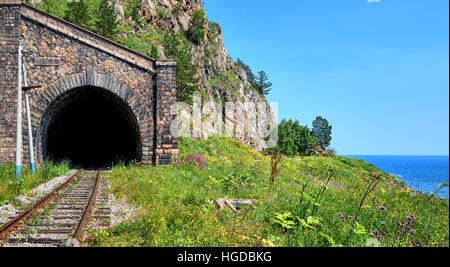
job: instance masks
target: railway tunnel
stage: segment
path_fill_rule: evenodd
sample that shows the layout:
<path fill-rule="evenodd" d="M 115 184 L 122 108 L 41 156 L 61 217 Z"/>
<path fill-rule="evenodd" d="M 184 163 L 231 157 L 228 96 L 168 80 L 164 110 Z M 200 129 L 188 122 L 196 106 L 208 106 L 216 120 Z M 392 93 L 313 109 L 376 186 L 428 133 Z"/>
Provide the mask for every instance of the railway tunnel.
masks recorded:
<path fill-rule="evenodd" d="M 139 125 L 133 112 L 121 98 L 107 90 L 97 87 L 86 86 L 73 89 L 63 94 L 51 103 L 43 116 L 41 123 L 41 129 L 39 133 L 42 145 L 42 154 L 44 159 L 56 162 L 68 159 L 72 165 L 87 168 L 95 168 L 111 166 L 122 162 L 127 164 L 135 160 L 140 162 L 142 156 Z"/>
<path fill-rule="evenodd" d="M 0 163 L 12 163 L 29 164 L 33 159 L 39 166 L 46 160 L 58 161 L 68 159 L 75 165 L 86 167 L 101 167 L 121 162 L 128 163 L 135 160 L 146 166 L 170 164 L 178 158 L 178 137 L 172 130 L 172 124 L 177 120 L 171 109 L 177 98 L 176 77 L 176 62 L 172 60 L 156 60 L 37 9 L 19 0 L 0 0 L 0 39 L 6 44 L 0 46 L 0 81 L 4 81 L 0 87 Z M 30 129 L 24 112 L 22 118 L 22 135 L 17 135 L 18 86 L 18 57 L 10 52 L 20 50 L 21 44 L 29 49 L 24 49 L 22 75 L 30 86 L 41 86 L 29 93 L 30 115 Z M 29 146 L 33 140 L 33 151 Z"/>

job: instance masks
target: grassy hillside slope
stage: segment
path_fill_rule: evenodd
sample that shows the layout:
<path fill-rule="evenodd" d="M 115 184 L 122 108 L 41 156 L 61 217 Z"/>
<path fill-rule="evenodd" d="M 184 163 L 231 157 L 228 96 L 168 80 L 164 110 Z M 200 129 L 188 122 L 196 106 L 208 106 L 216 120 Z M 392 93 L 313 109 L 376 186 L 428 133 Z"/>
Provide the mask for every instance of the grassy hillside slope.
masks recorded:
<path fill-rule="evenodd" d="M 448 201 L 410 192 L 401 182 L 360 160 L 338 157 L 329 158 L 307 157 L 300 159 L 282 158 L 281 171 L 271 191 L 269 181 L 271 169 L 270 159 L 233 140 L 225 138 L 212 138 L 204 142 L 183 138 L 180 141 L 181 156 L 197 155 L 201 156 L 173 166 L 162 166 L 146 168 L 138 166 L 124 167 L 115 167 L 107 178 L 111 183 L 111 189 L 116 196 L 124 198 L 139 208 L 139 217 L 133 222 L 122 223 L 111 230 L 94 232 L 90 246 L 286 246 L 364 246 L 369 243 L 385 246 L 443 246 L 449 244 L 449 212 Z M 237 213 L 216 209 L 215 200 L 222 197 L 253 199 L 257 209 L 243 209 Z M 364 199 L 364 193 L 379 177 L 380 181 Z"/>

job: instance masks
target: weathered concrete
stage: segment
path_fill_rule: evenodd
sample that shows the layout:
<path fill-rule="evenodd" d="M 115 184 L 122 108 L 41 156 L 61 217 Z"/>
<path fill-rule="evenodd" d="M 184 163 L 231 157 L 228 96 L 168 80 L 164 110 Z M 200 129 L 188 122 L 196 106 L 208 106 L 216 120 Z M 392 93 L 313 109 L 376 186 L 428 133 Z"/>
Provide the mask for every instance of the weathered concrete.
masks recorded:
<path fill-rule="evenodd" d="M 43 87 L 30 93 L 33 135 L 37 160 L 42 162 L 44 158 L 43 150 L 46 131 L 49 121 L 59 111 L 58 107 L 70 101 L 67 93 L 82 87 L 90 87 L 101 88 L 115 96 L 131 110 L 137 123 L 136 130 L 140 133 L 139 158 L 145 165 L 170 163 L 178 154 L 177 141 L 170 133 L 170 126 L 173 118 L 170 114 L 170 107 L 176 100 L 175 62 L 159 62 L 76 26 L 15 0 L 0 0 L 0 162 L 12 162 L 15 155 L 15 131 L 17 100 L 17 59 L 9 52 L 17 50 L 20 36 L 23 37 L 24 42 L 36 55 L 26 54 L 28 85 L 42 85 Z M 23 131 L 24 137 L 24 158 L 28 158 L 27 126 L 24 119 Z"/>

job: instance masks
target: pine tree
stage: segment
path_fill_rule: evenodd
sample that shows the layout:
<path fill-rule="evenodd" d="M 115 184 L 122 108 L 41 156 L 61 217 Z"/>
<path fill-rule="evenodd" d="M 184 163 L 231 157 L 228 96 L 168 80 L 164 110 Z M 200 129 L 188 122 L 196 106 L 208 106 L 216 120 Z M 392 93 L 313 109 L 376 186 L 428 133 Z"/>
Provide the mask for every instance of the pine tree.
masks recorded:
<path fill-rule="evenodd" d="M 67 6 L 67 2 L 66 1 L 56 0 L 45 0 L 41 2 L 42 3 L 37 2 L 34 5 L 38 7 L 40 9 L 44 11 L 60 18 L 64 17 L 65 11 Z M 30 3 L 33 4 L 33 2 Z"/>
<path fill-rule="evenodd" d="M 102 0 L 96 13 L 97 17 L 96 26 L 96 32 L 101 35 L 107 38 L 111 38 L 115 35 L 118 24 L 117 22 L 117 18 L 115 13 L 115 9 L 109 4 L 109 0 Z"/>
<path fill-rule="evenodd" d="M 312 123 L 313 127 L 311 132 L 312 134 L 324 149 L 331 145 L 330 144 L 332 139 L 332 127 L 333 126 L 329 125 L 328 121 L 320 116 L 318 116 Z"/>
<path fill-rule="evenodd" d="M 88 6 L 85 2 L 84 0 L 81 0 L 77 1 L 72 1 L 67 3 L 67 9 L 64 16 L 64 19 L 79 26 L 89 30 L 91 29 L 91 19 L 92 19 Z"/>
<path fill-rule="evenodd" d="M 243 69 L 246 72 L 248 81 L 252 84 L 256 84 L 256 81 L 255 76 L 251 69 L 245 62 L 238 58 L 237 61 L 237 65 Z"/>
<path fill-rule="evenodd" d="M 272 83 L 270 82 L 268 82 L 268 76 L 264 71 L 260 71 L 259 73 L 258 71 L 258 75 L 256 78 L 257 88 L 259 93 L 263 95 L 268 95 L 271 89 L 272 85 Z"/>
<path fill-rule="evenodd" d="M 189 102 L 189 99 L 196 90 L 198 90 L 198 83 L 200 78 L 196 77 L 197 71 L 198 66 L 192 63 L 192 55 L 184 44 L 180 40 L 179 33 L 172 32 L 164 36 L 163 45 L 165 50 L 166 56 L 174 59 L 177 61 L 176 80 L 178 92 L 177 93 L 178 100 L 181 101 Z"/>

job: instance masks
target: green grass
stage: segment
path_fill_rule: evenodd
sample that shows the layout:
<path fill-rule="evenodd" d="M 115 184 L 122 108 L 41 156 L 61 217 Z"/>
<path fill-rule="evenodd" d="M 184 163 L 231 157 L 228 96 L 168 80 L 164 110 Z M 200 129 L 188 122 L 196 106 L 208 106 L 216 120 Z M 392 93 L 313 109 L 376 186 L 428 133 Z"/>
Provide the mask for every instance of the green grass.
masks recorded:
<path fill-rule="evenodd" d="M 17 180 L 15 178 L 15 164 L 4 165 L 0 165 L 0 206 L 12 202 L 14 198 L 21 194 L 27 194 L 28 191 L 50 180 L 55 177 L 62 175 L 68 172 L 70 168 L 69 163 L 64 161 L 58 164 L 53 164 L 52 162 L 48 162 L 37 168 L 36 175 L 32 174 L 29 168 L 23 168 L 21 179 Z"/>
<path fill-rule="evenodd" d="M 270 159 L 233 140 L 225 138 L 212 138 L 204 142 L 198 142 L 191 139 L 181 138 L 180 143 L 181 158 L 193 154 L 201 156 L 208 161 L 204 170 L 194 163 L 187 163 L 171 166 L 145 167 L 135 166 L 116 166 L 106 179 L 110 180 L 113 193 L 120 198 L 125 197 L 133 205 L 139 208 L 139 215 L 135 221 L 125 222 L 107 231 L 94 232 L 90 246 L 158 246 L 169 247 L 224 246 L 228 247 L 245 246 L 363 246 L 372 238 L 369 234 L 376 231 L 380 232 L 382 246 L 441 246 L 449 244 L 449 201 L 421 195 L 413 195 L 395 178 L 383 173 L 381 182 L 363 203 L 358 221 L 347 218 L 356 215 L 371 173 L 380 173 L 376 168 L 360 160 L 337 157 L 330 158 L 308 157 L 300 159 L 283 158 L 281 162 L 281 173 L 275 181 L 272 193 L 269 186 Z M 253 199 L 257 208 L 236 213 L 226 210 L 219 211 L 215 205 L 215 200 L 221 197 Z M 411 214 L 415 217 L 408 225 L 414 232 L 400 232 L 399 222 L 405 224 Z M 330 183 L 324 185 L 330 176 Z M 381 210 L 381 206 L 387 207 L 385 211 Z M 345 215 L 344 220 L 338 213 Z"/>

